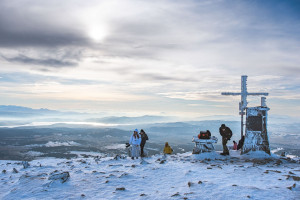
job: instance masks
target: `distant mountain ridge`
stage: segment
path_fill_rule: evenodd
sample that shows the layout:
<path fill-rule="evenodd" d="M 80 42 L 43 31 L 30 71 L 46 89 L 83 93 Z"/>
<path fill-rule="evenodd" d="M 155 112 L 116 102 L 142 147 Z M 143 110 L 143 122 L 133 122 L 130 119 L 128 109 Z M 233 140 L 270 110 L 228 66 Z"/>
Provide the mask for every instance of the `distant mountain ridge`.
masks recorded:
<path fill-rule="evenodd" d="M 112 124 L 129 124 L 146 123 L 150 123 L 165 122 L 174 119 L 174 117 L 161 116 L 147 115 L 133 117 L 123 116 L 113 116 L 103 117 L 103 115 L 99 113 L 94 113 L 68 112 L 60 111 L 47 109 L 45 108 L 35 109 L 27 107 L 12 105 L 0 105 L 0 117 L 7 118 L 25 119 L 26 118 L 41 118 L 47 121 L 70 121 L 68 120 L 77 121 L 92 122 Z"/>
<path fill-rule="evenodd" d="M 23 117 L 28 116 L 28 117 L 32 116 L 43 115 L 60 115 L 64 113 L 59 111 L 54 110 L 50 110 L 45 108 L 36 109 L 25 107 L 13 105 L 0 105 L 0 116 L 15 117 Z"/>
<path fill-rule="evenodd" d="M 133 124 L 140 123 L 147 123 L 162 122 L 170 120 L 172 120 L 172 117 L 161 116 L 143 115 L 145 116 L 130 117 L 124 116 L 118 117 L 114 116 L 108 117 L 98 118 L 88 119 L 89 121 L 106 123 L 119 124 L 128 124 L 135 123 Z"/>

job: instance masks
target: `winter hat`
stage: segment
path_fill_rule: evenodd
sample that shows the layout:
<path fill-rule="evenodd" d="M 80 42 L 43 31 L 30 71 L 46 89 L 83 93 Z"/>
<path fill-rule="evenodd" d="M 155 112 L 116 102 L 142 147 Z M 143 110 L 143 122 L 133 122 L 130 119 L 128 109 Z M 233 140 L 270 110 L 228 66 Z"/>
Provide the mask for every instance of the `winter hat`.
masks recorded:
<path fill-rule="evenodd" d="M 138 132 L 138 129 L 135 129 L 134 132 Z"/>
<path fill-rule="evenodd" d="M 225 124 L 222 124 L 221 127 L 226 127 Z"/>

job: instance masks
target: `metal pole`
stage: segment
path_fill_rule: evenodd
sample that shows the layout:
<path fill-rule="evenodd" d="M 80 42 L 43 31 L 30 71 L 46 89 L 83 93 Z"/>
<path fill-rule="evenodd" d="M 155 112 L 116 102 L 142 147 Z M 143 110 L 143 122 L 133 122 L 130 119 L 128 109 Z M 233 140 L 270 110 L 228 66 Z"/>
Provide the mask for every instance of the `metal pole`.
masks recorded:
<path fill-rule="evenodd" d="M 243 135 L 244 124 L 243 123 L 243 111 L 241 114 L 241 139 Z"/>

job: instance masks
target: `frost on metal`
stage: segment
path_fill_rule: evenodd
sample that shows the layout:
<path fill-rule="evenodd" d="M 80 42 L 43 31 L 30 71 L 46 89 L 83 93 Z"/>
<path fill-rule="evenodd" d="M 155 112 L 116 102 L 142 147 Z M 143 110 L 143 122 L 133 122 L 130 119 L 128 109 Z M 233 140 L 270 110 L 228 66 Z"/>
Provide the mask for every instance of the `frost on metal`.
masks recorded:
<path fill-rule="evenodd" d="M 269 154 L 270 154 L 269 141 L 267 129 L 267 112 L 269 108 L 265 106 L 265 101 L 261 101 L 264 102 L 264 108 L 263 106 L 253 107 L 248 107 L 246 110 L 247 113 L 246 118 L 246 122 L 245 141 L 242 150 L 242 154 L 247 153 L 250 151 L 263 151 Z"/>
<path fill-rule="evenodd" d="M 264 151 L 269 154 L 270 154 L 269 142 L 267 128 L 267 111 L 270 109 L 266 105 L 266 97 L 261 97 L 261 106 L 253 107 L 247 107 L 248 103 L 247 100 L 247 96 L 251 95 L 253 96 L 268 96 L 268 93 L 249 93 L 247 90 L 247 76 L 241 76 L 241 93 L 223 92 L 222 95 L 241 95 L 241 100 L 239 104 L 239 113 L 241 116 L 241 138 L 244 134 L 244 127 L 245 129 L 245 139 L 244 144 L 242 150 L 242 154 L 246 153 L 250 151 Z M 244 124 L 244 115 L 246 115 L 246 120 Z"/>
<path fill-rule="evenodd" d="M 218 139 L 214 136 L 213 136 L 209 139 L 200 139 L 196 136 L 194 136 L 192 140 L 192 142 L 195 142 L 195 146 L 193 150 L 193 154 L 198 154 L 206 152 L 211 152 L 215 150 L 213 143 L 217 143 Z"/>

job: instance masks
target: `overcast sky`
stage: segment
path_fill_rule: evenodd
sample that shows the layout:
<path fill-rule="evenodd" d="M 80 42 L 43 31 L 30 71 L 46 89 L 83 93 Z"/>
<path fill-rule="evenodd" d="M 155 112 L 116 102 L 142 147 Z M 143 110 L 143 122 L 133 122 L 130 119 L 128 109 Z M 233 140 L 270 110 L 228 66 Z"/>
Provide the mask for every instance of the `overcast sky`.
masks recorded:
<path fill-rule="evenodd" d="M 300 117 L 300 1 L 258 0 L 194 0 L 181 1 L 173 0 L 150 1 L 134 0 L 85 0 L 0 0 L 0 105 L 15 105 L 40 108 L 94 112 L 105 112 L 109 114 L 143 115 L 148 114 L 180 116 L 184 117 L 214 115 L 238 115 L 238 107 L 239 97 L 220 96 L 222 91 L 239 92 L 241 75 L 248 75 L 248 92 L 270 92 L 267 103 L 271 109 L 270 114 Z M 260 97 L 249 98 L 250 105 L 259 105 Z"/>

